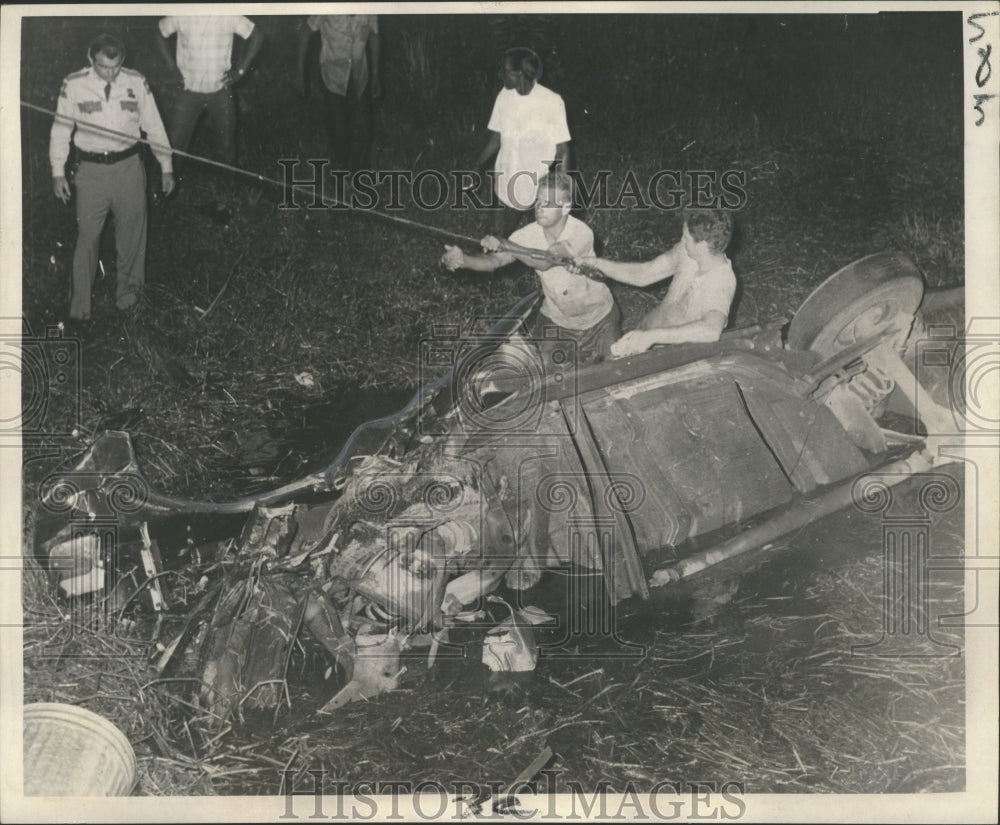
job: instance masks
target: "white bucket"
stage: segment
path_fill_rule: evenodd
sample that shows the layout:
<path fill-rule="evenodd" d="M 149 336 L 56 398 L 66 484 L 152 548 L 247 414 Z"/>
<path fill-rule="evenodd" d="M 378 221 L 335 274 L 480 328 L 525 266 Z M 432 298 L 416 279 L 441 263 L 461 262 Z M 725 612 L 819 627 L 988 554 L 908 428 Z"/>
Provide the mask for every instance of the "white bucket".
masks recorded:
<path fill-rule="evenodd" d="M 117 727 L 102 717 L 81 707 L 59 703 L 36 703 L 23 706 L 23 767 L 25 796 L 128 796 L 136 782 L 136 757 L 128 740 Z"/>

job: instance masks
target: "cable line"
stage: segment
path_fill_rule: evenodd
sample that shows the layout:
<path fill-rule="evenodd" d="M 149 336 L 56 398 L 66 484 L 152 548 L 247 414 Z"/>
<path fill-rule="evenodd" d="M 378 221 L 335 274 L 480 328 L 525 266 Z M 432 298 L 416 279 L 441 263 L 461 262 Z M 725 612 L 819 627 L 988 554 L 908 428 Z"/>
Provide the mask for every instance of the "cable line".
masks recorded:
<path fill-rule="evenodd" d="M 57 120 L 76 124 L 76 128 L 96 133 L 145 144 L 153 150 L 175 155 L 212 166 L 293 192 L 305 192 L 315 198 L 317 194 L 315 184 L 311 187 L 282 181 L 229 164 L 160 144 L 146 138 L 140 138 L 96 124 L 81 122 L 41 106 L 22 100 L 19 104 L 25 108 L 51 116 Z M 479 239 L 377 210 L 364 209 L 327 197 L 324 192 L 319 198 L 327 208 L 346 208 L 355 213 L 363 214 L 437 235 L 462 243 L 477 246 L 481 243 Z M 587 266 L 575 266 L 571 258 L 550 253 L 544 250 L 526 249 L 501 238 L 501 249 L 520 254 L 528 254 L 554 265 L 564 266 L 573 265 L 580 274 L 595 280 L 603 280 L 603 274 L 595 268 Z"/>

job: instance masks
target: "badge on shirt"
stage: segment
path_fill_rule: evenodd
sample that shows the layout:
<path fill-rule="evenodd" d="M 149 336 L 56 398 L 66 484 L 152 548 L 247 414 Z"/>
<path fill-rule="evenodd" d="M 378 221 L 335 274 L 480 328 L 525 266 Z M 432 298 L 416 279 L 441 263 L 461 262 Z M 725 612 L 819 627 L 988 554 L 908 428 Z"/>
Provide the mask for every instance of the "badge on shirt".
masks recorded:
<path fill-rule="evenodd" d="M 123 100 L 120 101 L 121 109 L 125 111 L 138 112 L 138 106 L 137 101 L 133 100 Z"/>
<path fill-rule="evenodd" d="M 78 105 L 81 112 L 87 114 L 97 112 L 102 110 L 102 101 L 80 101 Z"/>

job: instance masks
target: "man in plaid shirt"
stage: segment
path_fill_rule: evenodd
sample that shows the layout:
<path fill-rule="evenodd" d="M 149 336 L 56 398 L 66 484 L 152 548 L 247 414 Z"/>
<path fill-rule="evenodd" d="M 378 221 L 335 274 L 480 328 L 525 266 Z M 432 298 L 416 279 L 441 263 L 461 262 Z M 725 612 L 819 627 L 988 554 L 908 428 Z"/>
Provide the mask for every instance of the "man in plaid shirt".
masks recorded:
<path fill-rule="evenodd" d="M 321 42 L 319 62 L 322 85 L 324 113 L 330 140 L 334 167 L 339 170 L 357 171 L 372 168 L 373 121 L 372 100 L 381 97 L 379 24 L 377 15 L 314 15 L 307 18 L 300 29 L 300 36 L 296 84 L 301 93 L 306 94 L 305 73 L 310 40 L 317 31 Z"/>
<path fill-rule="evenodd" d="M 187 150 L 199 118 L 206 112 L 208 127 L 212 132 L 222 160 L 228 163 L 235 162 L 235 136 L 236 108 L 232 85 L 242 78 L 262 46 L 263 36 L 251 20 L 243 16 L 166 16 L 159 21 L 159 36 L 157 40 L 164 58 L 183 81 L 183 88 L 176 100 L 170 121 L 169 133 L 171 145 L 176 149 Z M 233 35 L 248 41 L 242 58 L 234 69 L 232 65 Z M 170 52 L 168 39 L 177 34 L 176 62 Z"/>

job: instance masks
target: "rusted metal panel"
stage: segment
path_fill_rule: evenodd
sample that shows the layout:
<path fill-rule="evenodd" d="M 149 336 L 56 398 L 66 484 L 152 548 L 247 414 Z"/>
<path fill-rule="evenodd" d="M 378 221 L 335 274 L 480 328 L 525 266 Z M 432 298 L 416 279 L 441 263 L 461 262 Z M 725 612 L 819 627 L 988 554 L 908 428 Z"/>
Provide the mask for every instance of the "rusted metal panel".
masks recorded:
<path fill-rule="evenodd" d="M 581 407 L 581 417 L 575 442 L 584 468 L 586 472 L 591 502 L 595 515 L 595 523 L 607 522 L 610 531 L 609 547 L 602 547 L 602 553 L 611 552 L 612 558 L 603 564 L 609 592 L 615 599 L 623 599 L 635 594 L 647 599 L 648 590 L 632 523 L 627 513 L 628 506 L 631 502 L 631 495 L 624 490 L 624 485 L 610 474 L 608 467 L 597 443 L 585 410 Z"/>
<path fill-rule="evenodd" d="M 792 498 L 793 487 L 752 424 L 732 377 L 724 370 L 702 362 L 682 371 L 681 381 L 648 378 L 586 396 L 582 402 L 611 476 L 641 480 L 636 502 L 629 515 L 641 548 L 665 547 L 785 503 Z"/>
<path fill-rule="evenodd" d="M 521 556 L 547 568 L 570 563 L 599 571 L 603 566 L 600 550 L 591 535 L 594 517 L 587 477 L 571 432 L 557 404 L 545 405 L 536 433 L 496 436 L 488 445 L 478 445 L 469 454 L 488 474 L 493 485 L 509 492 L 504 497 L 507 514 L 518 536 Z"/>
<path fill-rule="evenodd" d="M 829 410 L 819 405 L 798 385 L 794 385 L 769 369 L 762 369 L 755 359 L 738 357 L 721 359 L 718 365 L 738 387 L 748 417 L 788 478 L 798 491 L 805 492 L 864 471 L 869 465 L 863 454 L 857 449 L 850 436 Z"/>

